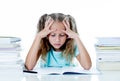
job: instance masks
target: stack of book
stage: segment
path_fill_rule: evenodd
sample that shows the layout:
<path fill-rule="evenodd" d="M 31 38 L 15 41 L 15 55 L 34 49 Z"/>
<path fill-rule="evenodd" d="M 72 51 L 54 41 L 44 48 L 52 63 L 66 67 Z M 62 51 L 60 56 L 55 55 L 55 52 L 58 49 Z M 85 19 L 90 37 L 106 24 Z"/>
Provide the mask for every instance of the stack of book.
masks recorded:
<path fill-rule="evenodd" d="M 15 71 L 18 73 L 19 73 L 18 70 L 19 72 L 21 68 L 22 70 L 23 64 L 23 62 L 20 54 L 21 50 L 21 38 L 17 37 L 2 36 L 0 36 L 0 70 L 10 71 L 14 70 Z"/>
<path fill-rule="evenodd" d="M 97 59 L 96 64 L 97 69 L 102 70 L 120 70 L 120 37 L 97 37 L 96 40 L 97 38 L 97 42 L 95 43 L 96 55 L 97 53 L 96 57 L 97 55 L 96 61 Z"/>

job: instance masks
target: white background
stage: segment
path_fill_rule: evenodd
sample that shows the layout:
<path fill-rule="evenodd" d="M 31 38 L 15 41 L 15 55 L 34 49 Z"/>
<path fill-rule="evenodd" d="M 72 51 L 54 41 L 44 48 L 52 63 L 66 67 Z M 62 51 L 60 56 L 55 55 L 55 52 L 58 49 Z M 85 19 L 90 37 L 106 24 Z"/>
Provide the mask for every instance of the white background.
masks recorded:
<path fill-rule="evenodd" d="M 89 52 L 93 62 L 94 65 L 95 63 L 95 58 L 96 56 L 94 48 L 94 37 L 101 36 L 99 37 L 108 36 L 120 36 L 119 28 L 120 26 L 120 1 L 118 0 L 0 0 L 0 36 L 16 36 L 22 38 L 22 43 L 23 51 L 24 51 L 21 55 L 24 60 L 31 45 L 36 33 L 36 28 L 38 20 L 40 17 L 42 15 L 46 13 L 61 12 L 59 13 L 69 14 L 73 16 L 76 20 L 78 29 L 81 39 Z"/>

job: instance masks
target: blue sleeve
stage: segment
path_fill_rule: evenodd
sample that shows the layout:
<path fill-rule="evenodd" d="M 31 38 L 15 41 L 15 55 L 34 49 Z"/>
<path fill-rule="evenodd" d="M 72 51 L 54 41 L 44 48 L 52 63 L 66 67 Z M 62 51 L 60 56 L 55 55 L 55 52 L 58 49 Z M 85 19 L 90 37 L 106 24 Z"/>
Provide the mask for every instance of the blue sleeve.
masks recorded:
<path fill-rule="evenodd" d="M 79 55 L 80 53 L 80 52 L 77 46 L 75 46 L 75 56 Z"/>

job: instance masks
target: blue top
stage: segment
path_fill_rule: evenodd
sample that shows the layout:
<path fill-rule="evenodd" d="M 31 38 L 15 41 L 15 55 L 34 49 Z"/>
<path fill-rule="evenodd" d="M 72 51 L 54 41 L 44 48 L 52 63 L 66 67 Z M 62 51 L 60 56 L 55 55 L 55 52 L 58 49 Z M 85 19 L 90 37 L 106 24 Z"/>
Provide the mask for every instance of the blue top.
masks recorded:
<path fill-rule="evenodd" d="M 42 59 L 40 62 L 40 66 L 43 67 L 60 67 L 69 66 L 73 66 L 75 65 L 70 62 L 71 61 L 66 60 L 66 58 L 62 56 L 62 52 L 58 52 L 53 50 L 52 48 L 47 54 L 46 58 L 46 62 L 45 63 Z M 75 52 L 74 54 L 75 58 L 79 53 L 80 55 L 78 48 L 75 48 Z"/>

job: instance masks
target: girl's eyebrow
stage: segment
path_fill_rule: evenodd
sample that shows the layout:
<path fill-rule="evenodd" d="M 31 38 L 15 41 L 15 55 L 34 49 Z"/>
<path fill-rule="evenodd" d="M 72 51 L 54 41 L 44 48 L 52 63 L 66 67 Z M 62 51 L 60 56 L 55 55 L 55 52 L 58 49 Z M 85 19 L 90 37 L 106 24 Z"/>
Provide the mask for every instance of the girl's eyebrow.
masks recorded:
<path fill-rule="evenodd" d="M 49 33 L 52 34 L 56 34 L 54 33 Z"/>
<path fill-rule="evenodd" d="M 59 34 L 63 34 L 65 33 L 61 33 Z"/>
<path fill-rule="evenodd" d="M 56 34 L 54 33 L 50 33 L 50 35 Z"/>

